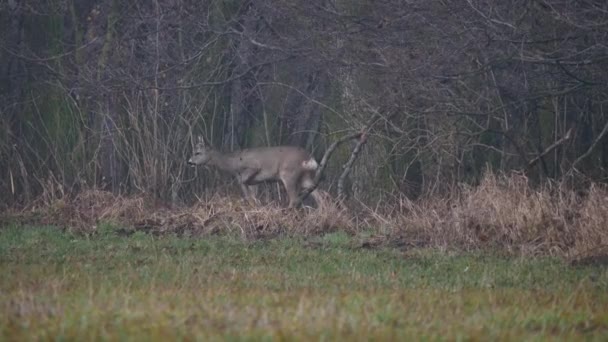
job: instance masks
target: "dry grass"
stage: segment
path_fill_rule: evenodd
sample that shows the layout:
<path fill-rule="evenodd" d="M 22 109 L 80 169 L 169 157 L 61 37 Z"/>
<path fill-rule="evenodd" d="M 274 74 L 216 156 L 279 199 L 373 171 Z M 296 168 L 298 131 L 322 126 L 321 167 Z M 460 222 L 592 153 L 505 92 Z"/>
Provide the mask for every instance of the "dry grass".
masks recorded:
<path fill-rule="evenodd" d="M 605 186 L 593 185 L 584 193 L 571 190 L 560 184 L 552 184 L 537 188 L 530 187 L 527 177 L 517 174 L 499 176 L 489 173 L 478 186 L 461 186 L 446 197 L 423 198 L 414 202 L 403 197 L 378 209 L 347 209 L 333 202 L 328 194 L 322 193 L 322 205 L 315 209 L 290 210 L 273 205 L 252 205 L 239 198 L 219 195 L 197 203 L 190 207 L 169 208 L 143 196 L 124 197 L 97 190 L 84 191 L 75 196 L 44 196 L 26 210 L 5 215 L 22 222 L 63 226 L 75 231 L 88 234 L 96 231 L 100 222 L 123 226 L 126 233 L 140 230 L 156 234 L 173 233 L 198 236 L 211 234 L 236 233 L 247 239 L 267 238 L 282 235 L 314 235 L 337 231 L 344 231 L 354 235 L 364 230 L 373 234 L 363 245 L 423 246 L 458 250 L 491 249 L 519 255 L 549 255 L 565 257 L 577 262 L 608 259 L 608 191 Z"/>
<path fill-rule="evenodd" d="M 291 210 L 273 205 L 253 205 L 240 199 L 228 197 L 216 197 L 206 201 L 201 201 L 192 207 L 166 211 L 159 211 L 151 213 L 149 217 L 134 223 L 135 228 L 161 233 L 175 233 L 191 235 L 202 235 L 231 232 L 239 233 L 246 238 L 259 238 L 272 237 L 281 234 L 318 234 L 337 231 L 355 232 L 351 219 L 344 210 L 329 201 L 318 209 L 306 208 L 299 211 Z"/>
<path fill-rule="evenodd" d="M 126 197 L 99 190 L 86 190 L 74 196 L 64 196 L 52 198 L 42 197 L 25 210 L 9 212 L 5 213 L 9 220 L 36 224 L 61 226 L 78 233 L 91 234 L 97 231 L 101 223 L 124 226 L 127 234 L 136 230 L 145 231 L 156 235 L 167 234 L 203 235 L 239 232 L 244 238 L 259 238 L 270 237 L 282 234 L 319 234 L 337 231 L 356 233 L 351 217 L 325 194 L 320 194 L 323 201 L 318 209 L 306 208 L 297 211 L 279 207 L 275 205 L 253 205 L 240 198 L 224 196 L 215 196 L 208 200 L 202 200 L 190 207 L 170 208 L 144 196 Z"/>
<path fill-rule="evenodd" d="M 462 186 L 446 198 L 429 198 L 414 202 L 402 198 L 393 208 L 389 219 L 375 217 L 378 223 L 388 225 L 391 237 L 442 248 L 477 249 L 491 248 L 524 255 L 554 255 L 576 259 L 606 254 L 608 243 L 608 189 L 595 185 L 590 187 L 586 194 L 579 194 L 558 184 L 549 185 L 536 189 L 529 186 L 527 177 L 516 174 L 501 176 L 488 174 L 477 187 Z"/>

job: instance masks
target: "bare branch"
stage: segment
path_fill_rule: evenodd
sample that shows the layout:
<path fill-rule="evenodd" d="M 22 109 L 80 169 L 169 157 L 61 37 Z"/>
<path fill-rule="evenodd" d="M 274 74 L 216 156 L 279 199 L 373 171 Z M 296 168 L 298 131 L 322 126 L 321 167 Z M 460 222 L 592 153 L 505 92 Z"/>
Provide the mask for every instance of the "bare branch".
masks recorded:
<path fill-rule="evenodd" d="M 330 157 L 338 146 L 347 141 L 354 139 L 360 139 L 359 144 L 355 147 L 356 153 L 354 151 L 346 165 L 350 163 L 349 170 L 356 158 L 356 156 L 360 150 L 362 145 L 366 142 L 369 130 L 378 122 L 381 117 L 379 114 L 374 114 L 371 118 L 366 126 L 359 132 L 350 134 L 343 137 L 331 144 L 329 148 L 326 151 L 320 163 L 313 180 L 313 186 L 305 190 L 300 194 L 298 202 L 300 203 L 317 188 L 322 176 L 328 161 Z"/>
<path fill-rule="evenodd" d="M 352 167 L 363 147 L 367 141 L 367 137 L 366 133 L 362 133 L 346 164 L 343 167 L 343 171 L 340 176 L 338 182 L 338 197 L 340 201 L 344 201 L 347 197 L 347 195 L 344 190 L 344 183 L 346 179 L 352 168 Z"/>
<path fill-rule="evenodd" d="M 577 158 L 573 163 L 571 167 L 571 169 L 575 169 L 578 163 L 580 163 L 583 159 L 587 158 L 598 144 L 608 132 L 608 121 L 603 128 L 601 132 L 593 142 L 586 152 L 582 155 Z"/>
<path fill-rule="evenodd" d="M 546 155 L 561 145 L 565 142 L 569 140 L 571 136 L 572 128 L 570 128 L 565 135 L 565 136 L 558 140 L 548 147 L 541 153 L 536 157 L 529 162 L 527 166 L 527 170 L 533 166 Z"/>

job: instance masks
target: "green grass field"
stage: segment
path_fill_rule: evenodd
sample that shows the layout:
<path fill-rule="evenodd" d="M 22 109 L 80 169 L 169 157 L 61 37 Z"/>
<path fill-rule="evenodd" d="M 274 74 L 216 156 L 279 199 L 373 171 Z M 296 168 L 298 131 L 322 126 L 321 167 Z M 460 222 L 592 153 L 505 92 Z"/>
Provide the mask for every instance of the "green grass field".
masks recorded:
<path fill-rule="evenodd" d="M 608 336 L 608 270 L 601 266 L 574 267 L 558 259 L 505 257 L 486 253 L 461 253 L 433 250 L 360 249 L 356 239 L 340 233 L 309 238 L 280 238 L 264 241 L 241 241 L 238 237 L 224 236 L 201 238 L 157 237 L 140 233 L 125 237 L 108 227 L 101 233 L 90 237 L 75 235 L 50 227 L 9 226 L 0 228 L 0 340 L 206 340 L 371 340 L 423 339 L 468 340 L 581 340 L 606 340 Z"/>

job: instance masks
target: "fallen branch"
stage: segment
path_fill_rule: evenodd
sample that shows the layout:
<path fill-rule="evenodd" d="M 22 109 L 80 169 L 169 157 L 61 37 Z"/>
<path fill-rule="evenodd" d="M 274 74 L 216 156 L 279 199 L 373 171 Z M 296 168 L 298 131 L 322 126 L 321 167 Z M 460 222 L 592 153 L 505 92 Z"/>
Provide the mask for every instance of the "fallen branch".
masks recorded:
<path fill-rule="evenodd" d="M 548 147 L 541 153 L 533 159 L 528 163 L 527 168 L 529 169 L 533 166 L 546 155 L 554 150 L 565 142 L 569 140 L 571 136 L 572 128 L 570 128 L 565 135 L 565 136 L 558 140 Z"/>
<path fill-rule="evenodd" d="M 577 164 L 590 155 L 591 153 L 597 145 L 603 138 L 606 133 L 608 133 L 608 121 L 605 126 L 603 128 L 601 132 L 593 142 L 591 145 L 584 154 L 578 157 L 573 163 L 571 167 L 571 169 L 576 169 Z"/>

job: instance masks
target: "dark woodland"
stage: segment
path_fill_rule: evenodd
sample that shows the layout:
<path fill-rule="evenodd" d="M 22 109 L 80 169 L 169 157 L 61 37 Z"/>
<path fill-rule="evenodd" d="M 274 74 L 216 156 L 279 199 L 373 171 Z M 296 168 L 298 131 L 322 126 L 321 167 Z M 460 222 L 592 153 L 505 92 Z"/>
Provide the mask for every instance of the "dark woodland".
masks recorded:
<path fill-rule="evenodd" d="M 367 1 L 316 0 L 231 1 L 189 0 L 120 1 L 116 0 L 7 0 L 0 3 L 0 202 L 4 207 L 28 203 L 45 192 L 74 193 L 91 187 L 119 194 L 146 194 L 166 203 L 187 204 L 208 193 L 239 191 L 232 179 L 211 170 L 189 168 L 186 164 L 198 135 L 204 135 L 218 150 L 231 151 L 254 146 L 290 145 L 303 147 L 320 160 L 333 142 L 361 130 L 375 117 L 356 160 L 350 157 L 358 142 L 355 138 L 338 146 L 328 162 L 320 188 L 336 196 L 344 165 L 351 160 L 352 170 L 340 185 L 349 198 L 365 203 L 449 193 L 456 184 L 478 185 L 485 172 L 523 173 L 534 186 L 558 181 L 584 191 L 590 184 L 608 182 L 608 113 L 604 112 L 604 101 L 608 100 L 608 3 L 602 0 L 389 0 Z M 277 188 L 266 187 L 267 196 L 277 196 Z"/>

